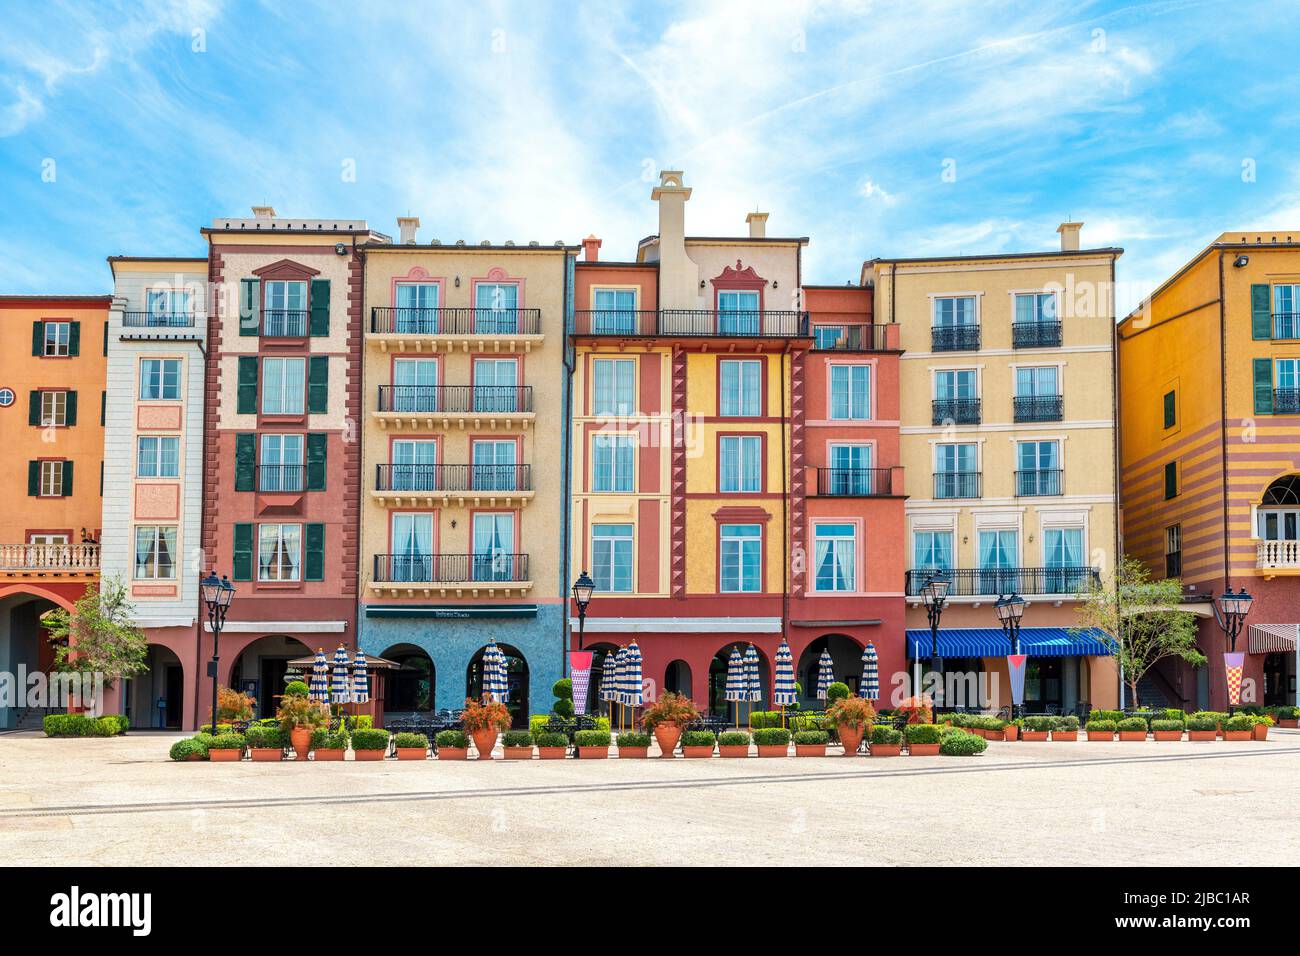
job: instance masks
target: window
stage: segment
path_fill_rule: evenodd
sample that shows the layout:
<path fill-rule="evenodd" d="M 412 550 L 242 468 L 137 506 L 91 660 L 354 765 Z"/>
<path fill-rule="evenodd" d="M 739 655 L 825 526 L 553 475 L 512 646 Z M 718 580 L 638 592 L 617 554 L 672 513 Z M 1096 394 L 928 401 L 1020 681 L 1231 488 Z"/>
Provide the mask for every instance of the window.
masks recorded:
<path fill-rule="evenodd" d="M 935 380 L 936 399 L 943 401 L 963 401 L 977 398 L 977 382 L 976 369 L 947 369 L 936 371 Z"/>
<path fill-rule="evenodd" d="M 1181 525 L 1177 524 L 1165 528 L 1165 577 L 1170 578 L 1176 578 L 1182 575 L 1181 561 Z"/>
<path fill-rule="evenodd" d="M 517 443 L 513 440 L 491 440 L 472 442 L 473 479 L 472 488 L 478 490 L 513 491 L 519 490 L 518 471 L 516 464 Z"/>
<path fill-rule="evenodd" d="M 396 491 L 426 491 L 435 490 L 437 486 L 437 449 L 435 440 L 401 440 L 392 442 L 392 456 L 390 489 Z"/>
<path fill-rule="evenodd" d="M 1018 576 L 1014 572 L 1018 565 L 1018 532 L 1014 530 L 981 530 L 978 534 L 978 560 L 980 583 L 979 594 L 1008 594 L 1020 590 Z"/>
<path fill-rule="evenodd" d="M 140 365 L 140 387 L 139 391 L 141 400 L 179 400 L 181 360 L 177 359 L 144 359 Z"/>
<path fill-rule="evenodd" d="M 829 493 L 835 495 L 868 495 L 873 493 L 872 454 L 872 446 L 863 444 L 835 444 L 830 447 Z"/>
<path fill-rule="evenodd" d="M 762 413 L 762 368 L 760 360 L 721 360 L 719 364 L 720 415 L 727 417 L 759 417 Z"/>
<path fill-rule="evenodd" d="M 858 364 L 856 365 L 834 365 L 830 366 L 831 397 L 830 418 L 836 420 L 865 420 L 871 418 L 870 386 L 871 366 Z"/>
<path fill-rule="evenodd" d="M 1045 574 L 1045 589 L 1047 593 L 1068 594 L 1078 593 L 1087 585 L 1088 579 L 1084 573 L 1085 563 L 1083 553 L 1083 529 L 1078 527 L 1072 528 L 1049 528 L 1043 530 L 1043 551 Z"/>
<path fill-rule="evenodd" d="M 262 415 L 304 415 L 305 358 L 267 358 L 263 361 Z"/>
<path fill-rule="evenodd" d="M 70 540 L 70 536 L 66 533 L 32 533 L 27 536 L 27 543 L 31 545 L 49 545 L 56 546 L 69 544 Z"/>
<path fill-rule="evenodd" d="M 438 381 L 438 363 L 436 359 L 403 359 L 394 359 L 393 368 L 394 387 L 391 407 L 394 412 L 433 412 L 440 411 L 436 386 Z"/>
<path fill-rule="evenodd" d="M 164 436 L 158 437 L 142 436 L 137 439 L 137 476 L 145 478 L 174 478 L 179 476 L 179 438 L 174 436 Z"/>
<path fill-rule="evenodd" d="M 518 580 L 515 566 L 519 556 L 514 554 L 514 515 L 507 513 L 476 513 L 473 519 L 473 578 L 477 581 L 509 581 Z"/>
<path fill-rule="evenodd" d="M 13 405 L 15 400 L 15 394 L 13 390 L 9 388 L 0 388 L 0 407 L 9 407 Z"/>
<path fill-rule="evenodd" d="M 416 334 L 435 334 L 439 331 L 438 322 L 438 313 L 440 288 L 438 283 L 398 283 L 396 287 L 396 312 L 394 318 L 394 330 L 399 333 Z"/>
<path fill-rule="evenodd" d="M 914 567 L 923 570 L 951 570 L 953 566 L 953 533 L 949 531 L 915 531 L 914 536 Z"/>
<path fill-rule="evenodd" d="M 518 286 L 514 284 L 481 283 L 476 286 L 475 297 L 475 319 L 474 330 L 476 334 L 493 334 L 514 333 L 518 332 Z"/>
<path fill-rule="evenodd" d="M 593 294 L 593 304 L 595 313 L 592 317 L 592 333 L 597 334 L 634 334 L 636 330 L 636 313 L 637 295 L 634 289 L 594 289 Z"/>
<path fill-rule="evenodd" d="M 1016 368 L 1016 397 L 1028 398 L 1043 397 L 1055 397 L 1061 395 L 1058 377 L 1058 368 L 1053 366 L 1027 368 L 1027 367 Z"/>
<path fill-rule="evenodd" d="M 840 592 L 856 590 L 855 561 L 856 539 L 855 526 L 851 524 L 817 524 L 814 533 L 815 546 L 814 561 L 815 576 L 814 587 L 817 592 Z"/>
<path fill-rule="evenodd" d="M 258 553 L 258 580 L 263 582 L 274 581 L 300 581 L 301 560 L 301 524 L 261 524 L 259 528 Z"/>
<path fill-rule="evenodd" d="M 627 416 L 633 414 L 635 407 L 635 380 L 636 364 L 634 359 L 594 359 L 592 364 L 593 386 L 592 410 L 594 415 L 608 415 Z"/>
<path fill-rule="evenodd" d="M 176 536 L 178 530 L 173 526 L 140 526 L 135 528 L 135 551 L 134 578 L 140 580 L 156 579 L 163 580 L 175 579 Z"/>
<path fill-rule="evenodd" d="M 633 539 L 633 526 L 629 524 L 593 525 L 592 530 L 592 561 L 593 577 L 598 591 L 627 593 L 632 591 Z"/>
<path fill-rule="evenodd" d="M 474 410 L 488 412 L 511 412 L 520 411 L 518 383 L 518 360 L 513 358 L 495 359 L 475 359 L 473 364 L 474 386 L 473 394 Z"/>
<path fill-rule="evenodd" d="M 307 283 L 303 281 L 266 281 L 265 286 L 265 309 L 263 317 L 263 333 L 269 337 L 294 337 L 305 336 L 307 332 Z"/>
<path fill-rule="evenodd" d="M 971 326 L 975 324 L 975 296 L 960 296 L 958 297 L 942 297 L 934 299 L 934 325 L 943 328 L 963 326 Z"/>
<path fill-rule="evenodd" d="M 719 440 L 719 492 L 762 492 L 762 437 L 758 435 L 741 436 L 721 436 Z"/>
<path fill-rule="evenodd" d="M 390 579 L 399 582 L 426 582 L 434 580 L 432 544 L 433 538 L 433 517 L 431 513 L 404 513 L 393 513 L 391 520 L 391 537 L 393 553 L 391 557 Z"/>
<path fill-rule="evenodd" d="M 761 591 L 762 543 L 761 526 L 756 524 L 725 524 L 720 526 L 721 545 L 720 590 L 727 593 L 756 593 Z"/>
<path fill-rule="evenodd" d="M 47 321 L 43 323 L 44 333 L 44 355 L 48 357 L 65 357 L 70 355 L 70 344 L 71 322 L 53 322 Z"/>
<path fill-rule="evenodd" d="M 146 308 L 151 318 L 165 319 L 176 316 L 188 316 L 190 312 L 190 293 L 186 291 L 160 290 L 148 290 L 146 298 Z"/>
<path fill-rule="evenodd" d="M 717 320 L 719 335 L 758 335 L 760 327 L 759 295 L 757 291 L 719 291 L 717 301 Z"/>
<path fill-rule="evenodd" d="M 1176 423 L 1176 395 L 1174 391 L 1169 391 L 1163 395 L 1163 428 L 1168 429 L 1173 428 Z"/>
<path fill-rule="evenodd" d="M 1170 461 L 1164 467 L 1164 497 L 1166 501 L 1177 496 L 1178 492 L 1178 484 L 1177 461 Z"/>
<path fill-rule="evenodd" d="M 59 497 L 63 495 L 63 485 L 64 461 L 42 460 L 39 464 L 39 496 L 46 497 Z"/>
<path fill-rule="evenodd" d="M 1054 293 L 1046 293 L 1015 294 L 1015 313 L 1014 322 L 1018 324 L 1041 322 L 1055 322 L 1057 318 L 1056 297 Z"/>
<path fill-rule="evenodd" d="M 633 492 L 635 487 L 635 444 L 632 436 L 597 434 L 593 440 L 593 492 Z"/>
<path fill-rule="evenodd" d="M 261 438 L 259 477 L 259 490 L 266 492 L 297 492 L 303 490 L 303 434 L 263 434 Z"/>
<path fill-rule="evenodd" d="M 816 325 L 813 330 L 814 334 L 814 349 L 833 349 L 836 345 L 845 335 L 845 327 L 838 325 Z"/>
<path fill-rule="evenodd" d="M 977 447 L 974 443 L 937 445 L 935 449 L 936 458 L 935 471 L 935 498 L 979 497 L 979 477 L 977 467 Z"/>
<path fill-rule="evenodd" d="M 67 391 L 41 391 L 40 396 L 40 420 L 42 426 L 63 426 L 67 424 Z"/>
<path fill-rule="evenodd" d="M 1274 285 L 1273 290 L 1273 337 L 1277 339 L 1300 339 L 1300 285 Z"/>
<path fill-rule="evenodd" d="M 1061 494 L 1061 472 L 1060 443 L 1055 440 L 1023 441 L 1017 443 L 1016 495 L 1022 496 Z"/>

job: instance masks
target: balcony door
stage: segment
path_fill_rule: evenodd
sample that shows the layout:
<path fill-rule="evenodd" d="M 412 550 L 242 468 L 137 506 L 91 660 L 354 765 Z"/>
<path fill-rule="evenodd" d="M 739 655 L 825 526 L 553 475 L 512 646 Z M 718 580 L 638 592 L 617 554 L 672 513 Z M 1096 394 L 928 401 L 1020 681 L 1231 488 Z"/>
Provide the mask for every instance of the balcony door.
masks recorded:
<path fill-rule="evenodd" d="M 517 284 L 497 283 L 481 283 L 476 286 L 475 297 L 475 315 L 474 330 L 475 334 L 513 334 L 518 332 L 518 319 L 517 314 L 519 290 Z"/>
<path fill-rule="evenodd" d="M 263 434 L 261 438 L 261 454 L 259 490 L 263 492 L 299 492 L 303 490 L 303 436 L 299 434 Z"/>
<path fill-rule="evenodd" d="M 504 359 L 475 359 L 473 367 L 474 397 L 474 410 L 484 412 L 515 412 L 520 410 L 518 406 L 518 359 Z"/>
<path fill-rule="evenodd" d="M 473 519 L 473 580 L 478 581 L 514 581 L 515 545 L 514 515 L 509 513 L 477 513 Z"/>
<path fill-rule="evenodd" d="M 1047 593 L 1060 594 L 1073 594 L 1082 590 L 1087 577 L 1082 570 L 1085 566 L 1083 550 L 1083 528 L 1046 528 L 1044 532 L 1044 558 L 1045 578 L 1044 589 Z"/>
<path fill-rule="evenodd" d="M 399 283 L 396 288 L 396 304 L 397 310 L 394 323 L 394 330 L 399 333 L 412 334 L 435 334 L 439 331 L 438 316 L 440 286 L 436 283 Z"/>
<path fill-rule="evenodd" d="M 436 359 L 395 359 L 393 367 L 394 392 L 391 410 L 401 412 L 440 412 L 437 399 L 438 368 Z"/>
<path fill-rule="evenodd" d="M 830 447 L 831 469 L 830 493 L 836 495 L 872 495 L 872 447 L 867 445 L 835 444 Z"/>
<path fill-rule="evenodd" d="M 437 488 L 436 472 L 437 450 L 436 440 L 399 440 L 392 443 L 391 484 L 391 491 L 431 491 Z"/>
<path fill-rule="evenodd" d="M 1018 532 L 1014 530 L 981 530 L 978 535 L 978 545 L 980 594 L 1008 594 L 1019 590 L 1020 584 L 1016 570 L 1018 566 Z"/>
<path fill-rule="evenodd" d="M 719 291 L 717 301 L 717 313 L 718 335 L 757 335 L 760 331 L 759 293 L 755 291 Z"/>
<path fill-rule="evenodd" d="M 593 293 L 593 304 L 595 313 L 592 317 L 592 333 L 597 334 L 636 334 L 636 310 L 637 292 L 633 289 L 595 289 Z"/>
<path fill-rule="evenodd" d="M 392 555 L 391 580 L 402 582 L 425 582 L 434 580 L 432 551 L 433 529 L 433 517 L 431 513 L 397 513 L 392 515 Z"/>
<path fill-rule="evenodd" d="M 514 440 L 473 441 L 472 447 L 473 469 L 473 482 L 472 486 L 473 490 L 507 491 L 518 490 L 516 478 L 517 474 L 516 461 L 518 445 Z"/>

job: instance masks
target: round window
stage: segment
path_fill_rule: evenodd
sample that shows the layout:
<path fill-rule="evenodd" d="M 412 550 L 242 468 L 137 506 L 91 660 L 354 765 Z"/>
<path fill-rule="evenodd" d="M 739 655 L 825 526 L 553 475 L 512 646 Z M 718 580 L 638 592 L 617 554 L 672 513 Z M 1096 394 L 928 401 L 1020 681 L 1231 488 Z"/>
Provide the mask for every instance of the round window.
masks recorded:
<path fill-rule="evenodd" d="M 15 394 L 12 389 L 6 388 L 0 388 L 0 407 L 9 407 L 13 405 L 15 398 Z"/>

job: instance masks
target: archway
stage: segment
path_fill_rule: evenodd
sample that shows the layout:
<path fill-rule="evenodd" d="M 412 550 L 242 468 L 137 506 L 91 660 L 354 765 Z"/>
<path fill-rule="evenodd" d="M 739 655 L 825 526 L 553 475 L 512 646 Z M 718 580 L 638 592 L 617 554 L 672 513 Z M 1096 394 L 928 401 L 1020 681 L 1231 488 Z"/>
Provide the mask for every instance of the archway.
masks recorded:
<path fill-rule="evenodd" d="M 692 674 L 690 666 L 683 660 L 677 659 L 670 662 L 666 667 L 663 686 L 664 691 L 677 693 L 689 698 L 692 694 Z"/>
<path fill-rule="evenodd" d="M 709 669 L 707 712 L 719 716 L 734 717 L 736 712 L 735 703 L 726 700 L 725 695 L 727 673 L 731 655 L 733 649 L 738 649 L 743 658 L 749 645 L 743 642 L 732 642 L 719 649 L 710 662 Z M 751 711 L 768 709 L 764 703 L 768 700 L 770 689 L 770 672 L 766 655 L 757 647 L 759 659 L 759 685 L 761 693 L 761 700 L 742 703 L 740 709 L 741 716 Z"/>
<path fill-rule="evenodd" d="M 497 645 L 507 661 L 507 682 L 509 691 L 506 705 L 511 714 L 513 729 L 526 729 L 528 725 L 529 707 L 529 669 L 526 659 L 520 651 L 511 645 L 502 643 Z M 479 649 L 471 659 L 467 669 L 467 697 L 477 700 L 482 700 L 482 661 L 485 647 Z"/>
<path fill-rule="evenodd" d="M 428 653 L 416 645 L 405 643 L 391 646 L 379 656 L 395 663 L 397 668 L 386 672 L 384 700 L 384 712 L 386 716 L 398 713 L 430 712 L 436 709 L 435 693 L 436 681 L 435 665 Z"/>
<path fill-rule="evenodd" d="M 134 728 L 166 729 L 181 729 L 186 718 L 185 703 L 186 682 L 183 665 L 175 652 L 164 645 L 150 643 L 146 660 L 147 670 L 123 682 L 121 697 L 122 710 Z"/>
<path fill-rule="evenodd" d="M 290 670 L 288 661 L 313 654 L 314 650 L 295 638 L 285 635 L 270 635 L 253 640 L 238 653 L 232 666 L 229 686 L 253 697 L 256 701 L 255 714 L 258 718 L 274 717 L 286 684 L 293 679 L 307 680 L 309 675 Z"/>
<path fill-rule="evenodd" d="M 49 673 L 53 668 L 54 650 L 42 621 L 43 616 L 57 607 L 69 608 L 68 603 L 41 589 L 14 587 L 5 590 L 0 600 L 0 670 L 17 676 L 20 669 L 29 674 L 37 672 Z M 27 687 L 16 687 L 18 698 L 13 707 L 0 707 L 0 728 L 39 729 L 44 714 L 66 711 L 65 705 L 51 706 L 52 701 L 45 699 L 28 707 Z"/>
<path fill-rule="evenodd" d="M 846 683 L 853 692 L 857 693 L 862 671 L 861 657 L 864 646 L 855 639 L 841 634 L 830 634 L 816 638 L 808 644 L 800 655 L 796 669 L 796 678 L 802 687 L 801 706 L 822 709 L 826 703 L 816 697 L 816 683 L 822 651 L 829 649 L 833 663 L 834 681 Z"/>

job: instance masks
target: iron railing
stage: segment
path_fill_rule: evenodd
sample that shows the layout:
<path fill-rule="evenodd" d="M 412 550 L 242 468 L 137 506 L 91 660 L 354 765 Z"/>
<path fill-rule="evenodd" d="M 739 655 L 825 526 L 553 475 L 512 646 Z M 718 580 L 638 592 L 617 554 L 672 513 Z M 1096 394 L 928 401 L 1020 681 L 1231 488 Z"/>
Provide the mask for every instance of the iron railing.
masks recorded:
<path fill-rule="evenodd" d="M 1060 421 L 1063 417 L 1063 396 L 1014 396 L 1013 401 L 1013 417 L 1015 422 L 1043 422 Z"/>
<path fill-rule="evenodd" d="M 407 386 L 381 385 L 378 389 L 378 412 L 442 413 L 511 413 L 532 411 L 532 386 L 481 386 L 447 385 Z"/>
<path fill-rule="evenodd" d="M 1014 568 L 944 570 L 950 582 L 948 596 L 989 596 L 1016 593 L 1023 595 L 1065 594 L 1079 594 L 1089 590 L 1100 582 L 1100 573 L 1095 569 L 1086 567 Z M 906 571 L 905 589 L 908 596 L 919 596 L 924 586 L 936 572 L 932 569 L 915 569 Z"/>
<path fill-rule="evenodd" d="M 652 336 L 658 334 L 658 311 L 652 310 L 606 309 L 608 310 L 579 310 L 574 313 L 574 334 L 598 336 Z"/>
<path fill-rule="evenodd" d="M 451 584 L 524 582 L 528 580 L 529 555 L 499 552 L 474 554 L 374 554 L 373 581 L 384 583 L 447 583 Z"/>
<path fill-rule="evenodd" d="M 892 485 L 893 468 L 869 468 L 817 467 L 817 495 L 822 496 L 838 496 L 853 497 L 886 496 L 893 494 Z"/>
<path fill-rule="evenodd" d="M 1272 314 L 1272 338 L 1276 340 L 1291 340 L 1300 339 L 1300 312 L 1281 312 Z"/>
<path fill-rule="evenodd" d="M 380 334 L 430 335 L 539 335 L 541 328 L 541 310 L 536 308 L 513 308 L 499 309 L 464 307 L 457 308 L 411 308 L 373 307 L 370 332 Z"/>
<path fill-rule="evenodd" d="M 981 333 L 980 326 L 973 324 L 964 324 L 949 326 L 932 326 L 932 351 L 960 351 L 979 350 L 981 342 Z"/>
<path fill-rule="evenodd" d="M 806 337 L 810 335 L 808 313 L 799 311 L 742 310 L 678 310 L 652 311 L 612 310 L 588 310 L 576 312 L 574 324 L 575 335 L 618 335 L 622 336 L 780 338 Z"/>
<path fill-rule="evenodd" d="M 83 544 L 62 543 L 58 544 L 0 544 L 0 571 L 97 571 L 100 563 L 100 546 L 96 544 Z"/>
<path fill-rule="evenodd" d="M 1054 496 L 1062 494 L 1063 471 L 1059 469 L 1040 469 L 1036 470 L 1015 470 L 1015 493 L 1018 497 L 1041 496 Z"/>
<path fill-rule="evenodd" d="M 933 475 L 934 481 L 934 495 L 935 499 L 968 498 L 977 498 L 981 496 L 981 472 L 937 472 Z"/>
<path fill-rule="evenodd" d="M 1274 392 L 1273 413 L 1284 413 L 1291 414 L 1300 413 L 1300 388 L 1276 388 Z"/>
<path fill-rule="evenodd" d="M 1062 323 L 1058 321 L 1031 321 L 1012 323 L 1012 343 L 1014 348 L 1059 347 L 1062 343 Z"/>
<path fill-rule="evenodd" d="M 840 335 L 832 342 L 827 342 L 823 339 L 820 344 L 814 344 L 814 350 L 823 351 L 865 352 L 888 350 L 888 326 L 884 324 L 866 324 L 864 325 L 848 325 L 841 327 Z M 817 330 L 814 325 L 814 335 Z"/>
<path fill-rule="evenodd" d="M 961 424 L 979 424 L 981 420 L 981 399 L 934 399 L 932 403 L 932 425 Z"/>
<path fill-rule="evenodd" d="M 193 313 L 160 313 L 159 312 L 123 312 L 122 327 L 171 328 L 194 327 L 196 319 Z"/>
<path fill-rule="evenodd" d="M 268 309 L 261 313 L 261 336 L 268 338 L 300 338 L 307 336 L 309 311 L 305 310 L 290 310 Z"/>
<path fill-rule="evenodd" d="M 260 492 L 300 492 L 304 490 L 304 466 L 300 464 L 263 464 L 257 466 L 257 487 Z"/>
<path fill-rule="evenodd" d="M 376 490 L 387 492 L 449 492 L 472 491 L 496 492 L 531 491 L 531 473 L 529 464 L 376 464 Z"/>

